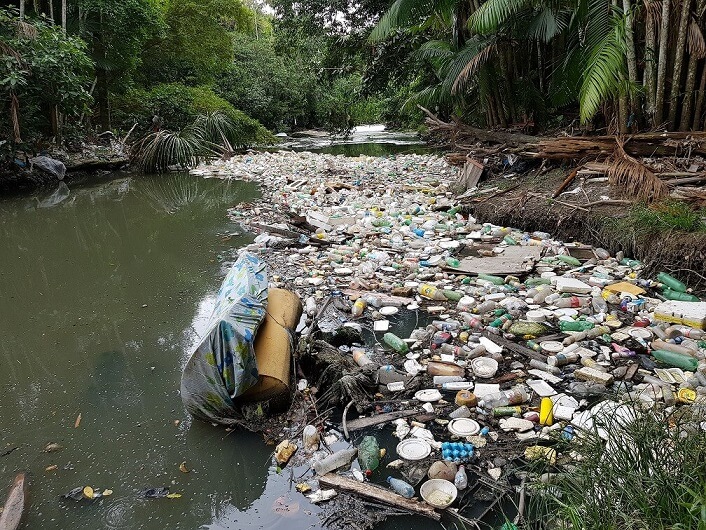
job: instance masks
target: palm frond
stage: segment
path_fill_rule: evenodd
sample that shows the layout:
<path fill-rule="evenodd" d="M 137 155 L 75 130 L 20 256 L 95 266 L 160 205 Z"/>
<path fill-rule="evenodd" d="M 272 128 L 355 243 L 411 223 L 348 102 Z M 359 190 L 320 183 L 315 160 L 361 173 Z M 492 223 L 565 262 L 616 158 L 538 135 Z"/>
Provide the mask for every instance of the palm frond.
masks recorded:
<path fill-rule="evenodd" d="M 192 131 L 186 129 L 175 133 L 167 130 L 156 131 L 148 134 L 133 146 L 131 153 L 132 163 L 145 172 L 162 172 L 168 170 L 170 166 L 177 166 L 183 168 L 195 167 L 201 159 L 199 155 L 201 148 L 197 139 L 193 137 Z"/>
<path fill-rule="evenodd" d="M 561 12 L 557 12 L 550 8 L 545 6 L 538 11 L 531 19 L 525 30 L 527 35 L 533 39 L 541 42 L 548 43 L 563 31 L 565 30 L 568 24 L 565 13 Z"/>
<path fill-rule="evenodd" d="M 419 25 L 435 13 L 443 14 L 451 10 L 458 0 L 395 0 L 388 10 L 383 15 L 369 36 L 369 42 L 374 43 L 381 42 L 396 30 L 400 28 Z"/>
<path fill-rule="evenodd" d="M 454 53 L 449 42 L 438 40 L 432 40 L 424 43 L 416 50 L 412 54 L 413 58 L 421 61 L 452 57 Z"/>
<path fill-rule="evenodd" d="M 486 34 L 494 32 L 513 15 L 522 9 L 531 6 L 531 0 L 488 0 L 480 5 L 479 9 L 474 12 L 469 19 L 469 26 L 474 31 L 480 34 Z"/>
<path fill-rule="evenodd" d="M 620 24 L 615 23 L 613 28 L 597 46 L 592 49 L 589 55 L 579 92 L 580 116 L 582 121 L 585 122 L 594 116 L 604 101 L 621 91 L 625 85 L 626 73 L 626 47 Z"/>
<path fill-rule="evenodd" d="M 463 48 L 456 52 L 453 58 L 449 63 L 442 81 L 442 89 L 448 92 L 449 96 L 455 96 L 453 87 L 460 74 L 464 69 L 478 54 L 487 44 L 488 41 L 476 36 L 468 41 Z"/>
<path fill-rule="evenodd" d="M 13 57 L 15 59 L 20 63 L 24 62 L 20 53 L 11 46 L 6 42 L 0 39 L 0 55 Z"/>
<path fill-rule="evenodd" d="M 480 50 L 463 68 L 454 81 L 451 92 L 455 94 L 461 91 L 468 81 L 478 70 L 493 54 L 497 52 L 498 48 L 497 43 L 493 42 L 492 43 Z"/>
<path fill-rule="evenodd" d="M 610 166 L 607 172 L 610 185 L 620 188 L 628 196 L 648 202 L 660 199 L 668 195 L 668 186 L 661 180 L 646 166 L 626 153 L 624 149 L 624 141 L 619 140 L 613 155 Z"/>
<path fill-rule="evenodd" d="M 696 20 L 692 18 L 688 28 L 687 41 L 689 54 L 696 56 L 699 59 L 706 57 L 706 42 L 703 34 Z"/>

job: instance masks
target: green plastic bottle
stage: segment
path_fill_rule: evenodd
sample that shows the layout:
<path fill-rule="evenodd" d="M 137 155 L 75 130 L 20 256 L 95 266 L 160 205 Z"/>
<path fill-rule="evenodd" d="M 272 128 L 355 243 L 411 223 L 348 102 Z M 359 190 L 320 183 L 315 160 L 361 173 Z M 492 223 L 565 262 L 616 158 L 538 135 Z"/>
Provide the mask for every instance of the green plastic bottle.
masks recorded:
<path fill-rule="evenodd" d="M 525 280 L 525 285 L 529 287 L 531 287 L 539 285 L 550 285 L 551 281 L 547 278 L 536 277 L 532 277 Z"/>
<path fill-rule="evenodd" d="M 577 267 L 581 265 L 580 261 L 576 258 L 572 256 L 566 255 L 557 255 L 556 258 L 560 261 L 568 265 Z"/>
<path fill-rule="evenodd" d="M 683 293 L 687 292 L 687 286 L 683 283 L 667 273 L 661 272 L 656 277 L 658 281 L 666 286 L 666 288 Z"/>
<path fill-rule="evenodd" d="M 517 241 L 509 235 L 508 235 L 504 237 L 503 240 L 507 245 L 511 246 L 515 246 L 517 245 Z"/>
<path fill-rule="evenodd" d="M 574 331 L 580 332 L 582 331 L 586 331 L 595 327 L 594 323 L 587 321 L 577 320 L 575 321 L 560 321 L 559 325 L 561 332 Z"/>
<path fill-rule="evenodd" d="M 445 296 L 447 300 L 457 302 L 463 297 L 463 294 L 449 289 L 445 289 L 443 290 L 442 291 L 443 295 Z"/>
<path fill-rule="evenodd" d="M 699 302 L 700 300 L 697 296 L 684 292 L 677 291 L 667 288 L 663 288 L 662 294 L 666 299 L 671 300 L 689 302 Z"/>
<path fill-rule="evenodd" d="M 620 262 L 620 264 L 626 266 L 634 268 L 639 266 L 643 264 L 638 260 L 631 259 L 627 258 L 623 258 Z"/>
<path fill-rule="evenodd" d="M 383 335 L 383 342 L 398 353 L 405 354 L 409 352 L 409 348 L 407 344 L 400 338 L 392 333 L 388 332 Z"/>
<path fill-rule="evenodd" d="M 666 365 L 689 371 L 696 371 L 698 365 L 698 361 L 696 358 L 665 350 L 653 350 L 651 353 L 653 357 Z"/>
<path fill-rule="evenodd" d="M 460 261 L 456 258 L 450 257 L 446 257 L 445 261 L 447 265 L 454 268 L 458 268 L 460 265 Z"/>
<path fill-rule="evenodd" d="M 379 445 L 375 437 L 371 436 L 365 436 L 362 440 L 358 447 L 358 460 L 362 471 L 368 476 L 379 466 L 380 458 L 380 450 Z"/>
<path fill-rule="evenodd" d="M 504 285 L 505 281 L 502 277 L 497 276 L 488 274 L 480 273 L 478 273 L 477 277 L 484 280 L 488 281 L 496 285 Z"/>

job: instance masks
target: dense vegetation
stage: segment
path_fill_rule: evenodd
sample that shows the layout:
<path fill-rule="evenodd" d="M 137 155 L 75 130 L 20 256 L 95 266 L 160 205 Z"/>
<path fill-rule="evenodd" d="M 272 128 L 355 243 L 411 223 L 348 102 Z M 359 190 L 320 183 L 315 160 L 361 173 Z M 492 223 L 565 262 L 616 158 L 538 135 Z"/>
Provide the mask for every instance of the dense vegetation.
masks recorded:
<path fill-rule="evenodd" d="M 268 4 L 244 0 L 17 0 L 0 6 L 0 47 L 4 58 L 0 80 L 5 119 L 0 125 L 6 148 L 37 146 L 46 141 L 65 143 L 108 130 L 124 134 L 137 123 L 134 139 L 162 128 L 178 133 L 206 114 L 220 112 L 240 133 L 237 146 L 268 139 L 268 133 L 311 127 L 345 130 L 354 124 L 381 121 L 407 127 L 419 125 L 422 115 L 416 105 L 484 127 L 548 128 L 568 126 L 624 132 L 654 128 L 702 130 L 706 87 L 706 42 L 703 35 L 705 0 L 334 0 L 269 0 Z"/>

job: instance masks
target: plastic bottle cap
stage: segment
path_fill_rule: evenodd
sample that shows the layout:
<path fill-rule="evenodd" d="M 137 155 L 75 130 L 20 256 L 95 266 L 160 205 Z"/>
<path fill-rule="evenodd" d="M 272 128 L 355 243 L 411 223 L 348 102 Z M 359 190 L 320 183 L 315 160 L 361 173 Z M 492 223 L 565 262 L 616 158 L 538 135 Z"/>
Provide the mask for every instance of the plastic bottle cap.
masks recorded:
<path fill-rule="evenodd" d="M 556 341 L 544 341 L 540 343 L 541 349 L 546 352 L 552 354 L 559 353 L 564 349 L 564 345 L 560 342 Z"/>
<path fill-rule="evenodd" d="M 546 315 L 544 311 L 538 310 L 531 310 L 526 313 L 525 317 L 527 321 L 534 322 L 544 322 L 546 319 Z"/>

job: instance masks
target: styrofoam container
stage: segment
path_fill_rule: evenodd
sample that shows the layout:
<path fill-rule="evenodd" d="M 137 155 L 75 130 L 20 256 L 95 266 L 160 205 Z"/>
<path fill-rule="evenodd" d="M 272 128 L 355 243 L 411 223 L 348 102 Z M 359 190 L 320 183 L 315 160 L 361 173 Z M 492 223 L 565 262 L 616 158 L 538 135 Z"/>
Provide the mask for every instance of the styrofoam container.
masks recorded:
<path fill-rule="evenodd" d="M 706 302 L 667 301 L 660 304 L 655 308 L 654 313 L 656 319 L 672 323 L 681 324 L 694 328 L 706 330 Z"/>

